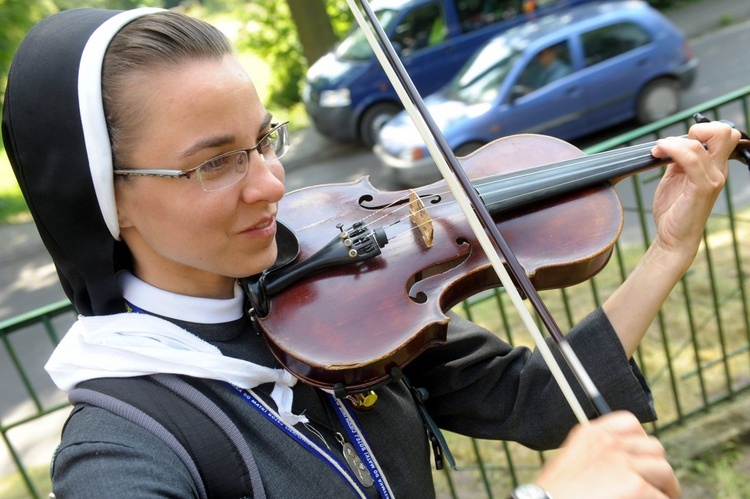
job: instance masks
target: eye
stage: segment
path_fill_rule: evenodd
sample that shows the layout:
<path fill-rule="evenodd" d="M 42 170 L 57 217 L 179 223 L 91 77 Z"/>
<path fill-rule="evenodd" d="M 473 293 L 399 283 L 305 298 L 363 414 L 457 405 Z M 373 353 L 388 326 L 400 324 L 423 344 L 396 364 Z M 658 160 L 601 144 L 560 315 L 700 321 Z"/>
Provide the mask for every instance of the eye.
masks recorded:
<path fill-rule="evenodd" d="M 238 154 L 235 153 L 230 155 L 222 156 L 212 159 L 204 163 L 199 170 L 200 175 L 203 180 L 209 180 L 220 176 L 229 164 L 235 163 L 238 160 L 234 157 Z"/>

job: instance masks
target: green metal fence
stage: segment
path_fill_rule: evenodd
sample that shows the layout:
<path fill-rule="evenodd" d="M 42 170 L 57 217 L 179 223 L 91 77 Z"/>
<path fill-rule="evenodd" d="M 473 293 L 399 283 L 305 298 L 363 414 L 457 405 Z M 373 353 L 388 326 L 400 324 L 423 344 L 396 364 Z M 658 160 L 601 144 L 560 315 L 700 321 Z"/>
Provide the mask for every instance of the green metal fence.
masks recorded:
<path fill-rule="evenodd" d="M 745 209 L 750 203 L 750 183 L 745 168 L 733 161 L 727 185 L 705 231 L 703 244 L 694 264 L 670 297 L 643 342 L 636 357 L 653 390 L 660 419 L 648 429 L 658 435 L 667 433 L 675 426 L 719 403 L 736 396 L 750 387 L 750 319 L 746 273 L 750 252 L 741 244 L 750 228 L 750 218 Z M 34 481 L 24 460 L 24 448 L 14 440 L 14 431 L 38 421 L 51 414 L 66 414 L 69 408 L 62 395 L 46 381 L 42 371 L 47 355 L 24 355 L 22 338 L 40 334 L 49 338 L 49 351 L 75 318 L 75 312 L 66 300 L 1 323 L 3 382 L 15 390 L 11 395 L 0 393 L 0 430 L 5 448 L 32 498 L 47 494 L 46 485 Z M 652 238 L 651 208 L 652 194 L 661 171 L 642 173 L 621 181 L 617 188 L 623 200 L 625 227 L 609 265 L 595 278 L 574 287 L 542 293 L 545 302 L 563 329 L 571 327 L 602 302 L 623 281 L 645 250 Z M 459 470 L 435 473 L 439 497 L 504 497 L 513 485 L 529 479 L 545 460 L 545 453 L 534 452 L 514 443 L 481 441 L 450 434 L 447 438 L 459 464 Z M 750 91 L 749 87 L 585 150 L 587 154 L 650 141 L 665 136 L 684 134 L 692 123 L 692 114 L 700 112 L 713 119 L 729 119 L 742 129 L 748 129 Z M 502 290 L 494 290 L 471 298 L 457 307 L 457 311 L 494 331 L 513 344 L 532 344 Z"/>

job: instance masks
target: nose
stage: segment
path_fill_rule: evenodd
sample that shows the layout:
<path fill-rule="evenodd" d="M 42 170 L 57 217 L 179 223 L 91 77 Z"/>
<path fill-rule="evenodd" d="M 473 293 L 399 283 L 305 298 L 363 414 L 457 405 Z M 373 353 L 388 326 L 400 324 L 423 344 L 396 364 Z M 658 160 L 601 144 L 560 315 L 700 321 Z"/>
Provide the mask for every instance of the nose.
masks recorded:
<path fill-rule="evenodd" d="M 271 203 L 277 203 L 283 196 L 285 192 L 284 181 L 285 176 L 283 166 L 278 159 L 266 161 L 258 154 L 254 152 L 250 156 L 249 160 L 248 171 L 242 181 L 242 200 L 248 204 L 260 201 L 265 201 Z"/>

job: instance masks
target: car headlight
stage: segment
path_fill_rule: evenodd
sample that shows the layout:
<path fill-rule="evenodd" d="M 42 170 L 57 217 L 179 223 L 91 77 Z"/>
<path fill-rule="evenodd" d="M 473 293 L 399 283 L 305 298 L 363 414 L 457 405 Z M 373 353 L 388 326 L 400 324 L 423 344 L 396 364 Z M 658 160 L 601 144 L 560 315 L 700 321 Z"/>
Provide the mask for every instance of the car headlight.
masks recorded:
<path fill-rule="evenodd" d="M 330 90 L 325 90 L 320 93 L 320 98 L 319 105 L 322 107 L 338 107 L 349 106 L 351 103 L 350 93 L 348 88 L 340 88 L 342 89 Z"/>

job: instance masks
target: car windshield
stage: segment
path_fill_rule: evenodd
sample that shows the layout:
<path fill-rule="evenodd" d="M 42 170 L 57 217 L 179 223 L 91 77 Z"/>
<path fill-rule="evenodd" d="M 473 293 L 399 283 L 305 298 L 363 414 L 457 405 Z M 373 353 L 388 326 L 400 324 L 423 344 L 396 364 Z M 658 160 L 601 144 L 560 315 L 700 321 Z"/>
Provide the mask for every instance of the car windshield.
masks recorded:
<path fill-rule="evenodd" d="M 341 42 L 335 50 L 335 54 L 338 59 L 353 60 L 367 60 L 374 54 L 363 32 L 357 25 Z M 398 11 L 390 9 L 383 9 L 375 12 L 380 24 L 385 32 L 388 32 L 391 24 L 394 20 Z"/>
<path fill-rule="evenodd" d="M 496 99 L 502 82 L 522 52 L 510 46 L 501 39 L 497 39 L 484 47 L 476 54 L 471 59 L 448 85 L 447 94 L 449 98 L 472 104 L 477 103 L 490 103 Z"/>

